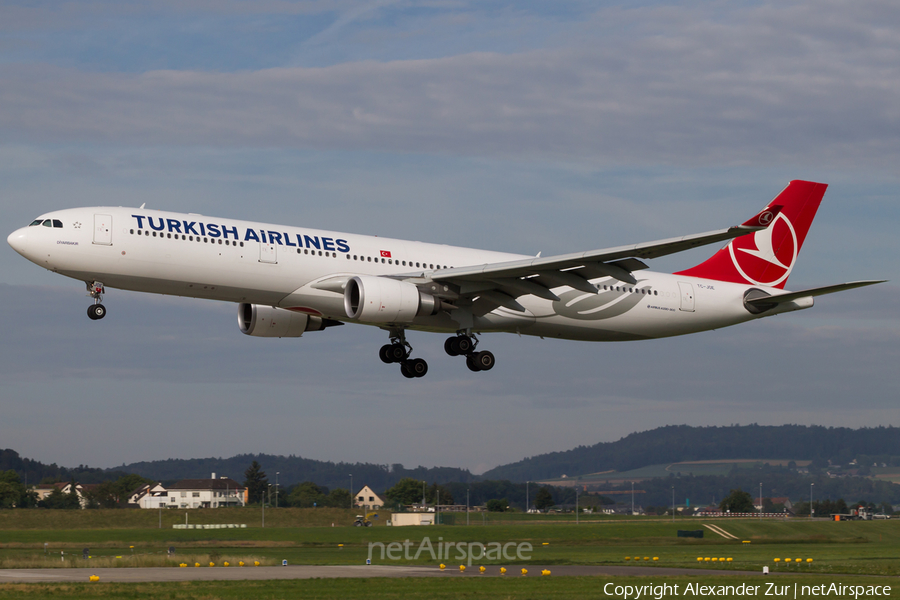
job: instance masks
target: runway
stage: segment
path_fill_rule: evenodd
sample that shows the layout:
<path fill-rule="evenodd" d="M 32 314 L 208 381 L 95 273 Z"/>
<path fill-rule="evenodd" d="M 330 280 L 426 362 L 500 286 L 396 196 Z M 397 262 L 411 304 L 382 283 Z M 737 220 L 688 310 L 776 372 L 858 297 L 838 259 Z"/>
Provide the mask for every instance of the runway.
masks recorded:
<path fill-rule="evenodd" d="M 110 568 L 8 569 L 0 570 L 0 583 L 57 582 L 87 582 L 92 575 L 98 575 L 101 582 L 165 582 L 298 579 L 321 578 L 360 578 L 373 577 L 388 578 L 411 577 L 522 577 L 521 570 L 524 565 L 506 566 L 507 574 L 501 575 L 499 566 L 489 566 L 482 575 L 476 566 L 469 567 L 462 573 L 458 567 L 449 567 L 442 571 L 438 567 L 426 566 L 348 565 L 298 565 L 293 566 L 241 567 L 216 567 Z M 540 577 L 543 569 L 551 570 L 551 576 L 664 576 L 683 575 L 706 576 L 735 575 L 762 575 L 761 571 L 712 570 L 656 567 L 552 565 L 526 565 L 528 572 L 527 577 Z"/>

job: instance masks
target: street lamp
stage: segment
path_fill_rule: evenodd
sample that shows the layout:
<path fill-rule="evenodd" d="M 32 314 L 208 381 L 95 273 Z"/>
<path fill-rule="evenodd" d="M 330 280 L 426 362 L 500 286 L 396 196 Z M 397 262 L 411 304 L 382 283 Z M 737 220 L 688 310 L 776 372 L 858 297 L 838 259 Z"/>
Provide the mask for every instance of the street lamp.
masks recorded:
<path fill-rule="evenodd" d="M 634 515 L 634 483 L 632 480 L 631 485 L 631 489 L 632 487 L 631 494 L 631 512 L 633 517 Z"/>
<path fill-rule="evenodd" d="M 577 484 L 575 488 L 576 494 L 576 525 L 579 524 L 579 488 Z"/>
<path fill-rule="evenodd" d="M 277 510 L 278 506 L 278 498 L 279 490 L 278 477 L 280 473 L 281 472 L 276 472 L 276 486 L 275 484 L 276 490 L 276 496 L 275 507 Z"/>
<path fill-rule="evenodd" d="M 467 527 L 469 524 L 469 489 L 467 489 L 466 502 L 466 511 Z"/>
<path fill-rule="evenodd" d="M 352 474 L 349 474 L 350 480 L 350 497 L 351 503 L 350 508 L 353 509 L 354 507 L 354 501 L 353 482 L 352 484 L 353 479 Z"/>
<path fill-rule="evenodd" d="M 814 518 L 813 499 L 813 489 L 814 483 L 810 483 L 810 519 Z"/>
<path fill-rule="evenodd" d="M 674 523 L 675 517 L 675 499 L 674 484 L 672 487 L 672 519 Z"/>
<path fill-rule="evenodd" d="M 526 484 L 526 504 L 525 506 L 526 510 L 526 514 L 528 514 L 529 510 L 529 483 L 531 483 L 527 481 Z"/>
<path fill-rule="evenodd" d="M 762 517 L 763 508 L 762 495 L 762 482 L 760 483 L 759 504 L 759 513 L 761 519 Z"/>

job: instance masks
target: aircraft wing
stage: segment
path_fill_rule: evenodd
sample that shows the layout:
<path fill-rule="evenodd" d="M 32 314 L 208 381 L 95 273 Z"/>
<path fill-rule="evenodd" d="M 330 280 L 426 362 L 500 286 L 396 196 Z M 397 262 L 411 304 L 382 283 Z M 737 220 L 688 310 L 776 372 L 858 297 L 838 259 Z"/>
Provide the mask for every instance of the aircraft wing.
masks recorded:
<path fill-rule="evenodd" d="M 550 290 L 555 287 L 566 286 L 588 293 L 597 293 L 597 288 L 587 280 L 602 277 L 611 277 L 630 284 L 636 284 L 633 272 L 648 267 L 639 259 L 651 259 L 691 249 L 696 247 L 728 240 L 764 229 L 774 220 L 781 207 L 768 207 L 743 224 L 726 229 L 645 243 L 555 256 L 530 258 L 521 260 L 439 270 L 433 273 L 432 279 L 437 282 L 452 284 L 459 289 L 459 296 L 463 298 L 478 297 L 495 306 L 501 306 L 521 312 L 525 309 L 514 300 L 520 296 L 529 294 L 555 301 L 560 299 Z"/>

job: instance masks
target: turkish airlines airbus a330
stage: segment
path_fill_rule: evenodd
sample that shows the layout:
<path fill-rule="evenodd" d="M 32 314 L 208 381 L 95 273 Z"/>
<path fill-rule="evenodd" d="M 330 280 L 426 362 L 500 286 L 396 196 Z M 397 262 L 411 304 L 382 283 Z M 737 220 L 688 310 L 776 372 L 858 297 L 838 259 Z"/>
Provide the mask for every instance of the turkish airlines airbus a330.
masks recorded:
<path fill-rule="evenodd" d="M 391 340 L 378 353 L 384 363 L 398 363 L 405 378 L 422 377 L 429 368 L 424 360 L 412 357 L 405 333 L 408 329 L 452 334 L 443 345 L 450 356 L 464 356 L 470 371 L 491 370 L 495 360 L 490 351 L 477 351 L 477 333 L 502 332 L 585 341 L 621 341 L 660 338 L 716 329 L 776 314 L 813 307 L 813 297 L 880 282 L 860 281 L 789 293 L 783 289 L 827 187 L 820 183 L 793 180 L 767 207 L 741 225 L 717 231 L 628 246 L 547 257 L 534 257 L 433 244 L 144 209 L 97 207 L 66 209 L 45 214 L 8 236 L 8 243 L 25 258 L 51 271 L 85 282 L 94 303 L 87 309 L 90 319 L 102 319 L 107 312 L 101 301 L 107 287 L 238 303 L 238 325 L 244 334 L 263 337 L 292 337 L 346 323 L 362 323 L 387 330 Z M 642 261 L 730 239 L 726 246 L 700 265 L 672 274 L 650 272 Z"/>

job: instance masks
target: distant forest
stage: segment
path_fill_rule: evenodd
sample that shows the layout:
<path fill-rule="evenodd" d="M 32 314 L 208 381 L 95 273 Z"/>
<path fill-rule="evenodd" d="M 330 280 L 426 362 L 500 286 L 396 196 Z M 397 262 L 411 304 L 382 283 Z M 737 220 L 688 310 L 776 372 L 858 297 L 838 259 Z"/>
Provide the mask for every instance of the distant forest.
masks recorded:
<path fill-rule="evenodd" d="M 882 427 L 857 429 L 794 425 L 772 426 L 749 425 L 745 426 L 699 427 L 682 425 L 661 427 L 653 430 L 631 434 L 617 441 L 577 447 L 571 450 L 540 455 L 491 469 L 482 475 L 482 479 L 507 479 L 513 481 L 541 480 L 613 470 L 622 472 L 646 466 L 686 461 L 734 459 L 776 459 L 811 460 L 816 467 L 828 466 L 828 461 L 845 464 L 855 458 L 863 456 L 889 464 L 900 459 L 900 427 Z"/>
<path fill-rule="evenodd" d="M 829 478 L 824 472 L 830 463 L 845 465 L 855 458 L 864 466 L 874 463 L 900 466 L 900 428 L 882 427 L 857 429 L 791 425 L 779 426 L 752 425 L 717 427 L 668 426 L 627 436 L 617 441 L 536 456 L 495 468 L 478 477 L 465 469 L 449 467 L 405 467 L 401 464 L 337 463 L 293 456 L 246 454 L 225 458 L 177 459 L 133 463 L 109 469 L 47 465 L 20 456 L 13 450 L 0 450 L 0 471 L 15 471 L 23 483 L 34 484 L 44 481 L 77 481 L 84 484 L 115 480 L 130 472 L 168 485 L 181 479 L 227 476 L 243 484 L 244 474 L 253 460 L 259 463 L 273 485 L 277 477 L 284 495 L 301 482 L 312 482 L 326 489 L 349 489 L 351 474 L 355 489 L 367 484 L 380 494 L 406 477 L 445 487 L 457 502 L 463 502 L 468 489 L 472 505 L 491 499 L 506 498 L 511 505 L 523 509 L 529 480 L 532 500 L 540 486 L 533 482 L 568 475 L 571 486 L 582 475 L 611 470 L 626 471 L 647 466 L 697 460 L 758 459 L 760 464 L 740 465 L 724 476 L 696 476 L 673 473 L 666 477 L 641 481 L 638 486 L 644 493 L 635 498 L 638 505 L 669 506 L 674 485 L 676 503 L 697 506 L 718 502 L 733 489 L 743 489 L 756 498 L 762 482 L 764 497 L 786 496 L 796 501 L 808 498 L 810 483 L 815 483 L 816 499 L 900 503 L 900 485 L 863 477 Z M 793 469 L 763 464 L 766 459 L 812 460 L 808 474 Z M 573 488 L 555 487 L 552 493 L 557 504 L 572 504 L 575 492 Z M 586 491 L 624 491 L 631 486 L 591 485 Z M 616 501 L 630 503 L 630 495 L 614 494 L 609 497 Z"/>
<path fill-rule="evenodd" d="M 275 484 L 277 471 L 279 484 L 288 487 L 301 482 L 310 481 L 330 489 L 349 488 L 351 474 L 356 488 L 368 485 L 376 490 L 384 490 L 396 484 L 399 480 L 407 477 L 430 482 L 470 482 L 480 479 L 467 470 L 448 467 L 427 467 L 406 468 L 402 464 L 384 465 L 369 463 L 338 463 L 309 459 L 300 457 L 262 454 L 245 454 L 227 458 L 175 459 L 135 463 L 116 467 L 116 471 L 124 471 L 166 483 L 189 478 L 209 478 L 213 472 L 220 476 L 228 476 L 239 482 L 244 482 L 244 473 L 254 460 L 260 464 L 267 475 L 269 483 Z"/>

